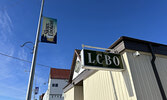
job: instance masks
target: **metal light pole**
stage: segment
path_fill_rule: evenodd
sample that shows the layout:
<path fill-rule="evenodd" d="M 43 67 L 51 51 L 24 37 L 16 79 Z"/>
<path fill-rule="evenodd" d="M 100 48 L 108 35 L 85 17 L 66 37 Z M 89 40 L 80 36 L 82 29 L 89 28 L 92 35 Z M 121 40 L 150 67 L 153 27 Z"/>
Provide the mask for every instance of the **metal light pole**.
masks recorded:
<path fill-rule="evenodd" d="M 32 91 L 34 76 L 35 72 L 36 58 L 38 46 L 39 40 L 40 31 L 41 21 L 43 10 L 44 0 L 42 0 L 41 6 L 39 19 L 38 24 L 36 38 L 34 48 L 33 56 L 32 60 L 31 69 L 29 77 L 29 81 L 27 91 L 26 100 L 31 100 Z"/>

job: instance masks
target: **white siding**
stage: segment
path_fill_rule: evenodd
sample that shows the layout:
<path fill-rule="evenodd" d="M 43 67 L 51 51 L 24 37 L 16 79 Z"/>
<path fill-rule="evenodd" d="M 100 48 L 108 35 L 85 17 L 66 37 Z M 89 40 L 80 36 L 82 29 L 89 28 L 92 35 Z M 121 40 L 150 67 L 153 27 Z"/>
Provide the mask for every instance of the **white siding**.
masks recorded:
<path fill-rule="evenodd" d="M 74 100 L 74 87 L 72 88 L 66 92 L 64 94 L 64 100 Z"/>
<path fill-rule="evenodd" d="M 115 100 L 115 97 L 116 99 L 113 89 L 114 91 L 112 84 L 111 78 L 107 76 L 110 76 L 110 72 L 106 71 L 99 71 L 97 72 L 86 79 L 85 79 L 83 83 L 84 87 L 84 100 Z"/>
<path fill-rule="evenodd" d="M 48 89 L 44 96 L 44 100 L 64 100 L 64 97 L 62 97 L 63 89 L 67 84 L 67 79 L 49 79 Z M 53 87 L 52 84 L 58 84 L 58 87 Z"/>
<path fill-rule="evenodd" d="M 128 85 L 132 83 L 129 83 L 127 80 L 125 81 L 121 73 L 122 72 L 116 72 L 112 73 L 113 75 L 113 77 L 114 83 L 113 83 L 111 73 L 110 71 L 99 71 L 95 73 L 95 74 L 84 80 L 84 100 L 136 100 L 135 94 L 132 88 L 133 87 Z"/>
<path fill-rule="evenodd" d="M 139 52 L 142 54 L 140 56 L 136 57 L 133 56 L 133 52 L 129 52 L 125 54 L 127 55 L 129 62 L 128 60 L 130 67 L 132 76 L 136 92 L 137 98 L 139 100 L 162 100 L 162 98 L 156 81 L 154 73 L 152 68 L 151 61 L 152 57 L 151 55 L 147 55 L 144 53 Z"/>
<path fill-rule="evenodd" d="M 124 63 L 125 70 L 121 72 L 107 71 L 98 71 L 86 79 L 83 80 L 83 88 L 74 86 L 72 89 L 68 90 L 65 94 L 65 100 L 162 100 L 162 99 L 158 85 L 153 71 L 151 63 L 152 57 L 150 53 L 148 53 L 140 52 L 141 55 L 136 57 L 132 54 L 136 51 L 127 50 L 126 52 L 122 53 L 122 55 Z M 166 57 L 162 56 L 155 56 L 157 57 L 155 63 L 162 82 L 162 84 L 167 95 L 167 93 L 167 65 L 167 55 Z M 76 94 L 78 97 L 82 97 L 82 99 L 76 99 Z"/>
<path fill-rule="evenodd" d="M 64 100 L 83 100 L 83 87 L 81 86 L 75 86 L 69 90 L 68 91 L 64 93 Z"/>
<path fill-rule="evenodd" d="M 49 100 L 49 92 L 48 89 L 44 95 L 43 100 Z"/>
<path fill-rule="evenodd" d="M 131 76 L 129 65 L 129 62 L 128 64 L 126 53 L 122 55 L 125 61 L 126 69 L 126 70 L 122 72 L 106 71 L 99 71 L 92 75 L 86 79 L 84 81 L 84 100 L 136 100 L 136 94 L 134 88 L 133 82 Z"/>
<path fill-rule="evenodd" d="M 160 77 L 162 84 L 166 95 L 167 97 L 167 55 L 166 57 L 160 56 L 156 56 L 156 60 L 155 61 L 156 67 L 158 71 L 158 73 Z"/>
<path fill-rule="evenodd" d="M 63 92 L 63 88 L 67 85 L 67 81 L 69 80 L 59 79 L 51 79 L 50 84 L 49 82 L 50 86 L 49 88 L 50 90 L 50 94 L 62 94 Z M 58 84 L 58 87 L 52 87 L 52 84 Z"/>

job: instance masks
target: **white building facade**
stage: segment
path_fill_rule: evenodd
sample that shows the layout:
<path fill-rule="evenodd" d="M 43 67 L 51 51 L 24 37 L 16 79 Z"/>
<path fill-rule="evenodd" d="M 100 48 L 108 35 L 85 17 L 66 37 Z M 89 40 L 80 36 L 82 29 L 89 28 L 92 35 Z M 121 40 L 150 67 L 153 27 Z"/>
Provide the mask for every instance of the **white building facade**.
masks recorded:
<path fill-rule="evenodd" d="M 121 56 L 123 63 L 124 70 L 122 71 L 106 71 L 102 70 L 84 69 L 80 68 L 80 70 L 78 70 L 78 66 L 77 62 L 80 57 L 80 51 L 76 49 L 74 56 L 71 68 L 71 72 L 70 76 L 69 83 L 64 89 L 64 96 L 65 100 L 167 100 L 167 45 L 146 41 L 136 39 L 127 37 L 122 37 L 119 39 L 108 48 L 112 49 L 118 52 Z"/>
<path fill-rule="evenodd" d="M 49 80 L 48 87 L 48 89 L 45 94 L 43 98 L 43 100 L 64 100 L 63 93 L 63 88 L 67 85 L 69 76 L 70 70 L 62 69 L 51 68 Z"/>

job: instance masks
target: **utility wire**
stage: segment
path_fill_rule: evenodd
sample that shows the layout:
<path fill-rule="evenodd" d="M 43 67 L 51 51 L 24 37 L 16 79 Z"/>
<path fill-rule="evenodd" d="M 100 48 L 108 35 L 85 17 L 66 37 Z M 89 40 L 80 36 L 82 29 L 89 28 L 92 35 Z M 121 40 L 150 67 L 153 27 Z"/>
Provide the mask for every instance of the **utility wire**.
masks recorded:
<path fill-rule="evenodd" d="M 26 62 L 30 63 L 32 62 L 24 59 L 23 59 L 15 57 L 2 53 L 0 53 L 0 55 L 1 55 L 15 59 Z M 37 65 L 49 68 L 54 68 L 50 66 L 37 63 Z"/>

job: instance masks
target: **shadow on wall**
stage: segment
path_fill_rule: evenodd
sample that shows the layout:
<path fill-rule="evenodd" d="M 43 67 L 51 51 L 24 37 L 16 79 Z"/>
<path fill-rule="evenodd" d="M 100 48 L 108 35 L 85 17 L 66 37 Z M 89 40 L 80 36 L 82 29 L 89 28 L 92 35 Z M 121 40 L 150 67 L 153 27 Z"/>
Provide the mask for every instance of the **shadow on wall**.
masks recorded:
<path fill-rule="evenodd" d="M 128 90 L 129 97 L 133 97 L 134 95 L 131 82 L 128 70 L 125 70 L 122 72 L 118 72 L 122 74 L 124 81 L 124 82 L 126 86 L 127 92 Z M 118 100 L 117 92 L 115 86 L 114 80 L 112 74 L 112 72 L 110 72 L 111 77 L 114 90 L 114 92 L 116 100 Z M 126 69 L 126 66 L 123 60 L 123 65 L 125 69 Z"/>

